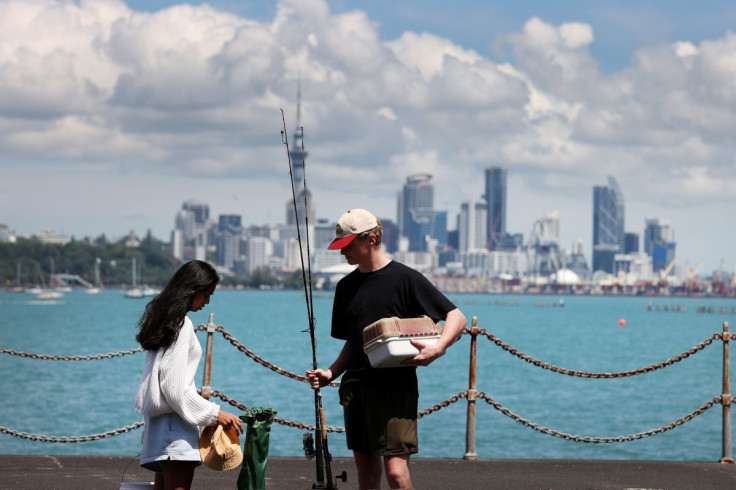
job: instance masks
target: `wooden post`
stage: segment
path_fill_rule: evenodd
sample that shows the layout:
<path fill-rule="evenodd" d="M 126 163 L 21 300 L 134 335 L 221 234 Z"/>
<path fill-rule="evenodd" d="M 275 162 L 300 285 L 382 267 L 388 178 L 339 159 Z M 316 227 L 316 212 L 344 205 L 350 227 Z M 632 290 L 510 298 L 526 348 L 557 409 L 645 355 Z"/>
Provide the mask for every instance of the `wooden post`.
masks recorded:
<path fill-rule="evenodd" d="M 472 317 L 472 326 L 470 331 L 471 337 L 469 369 L 468 402 L 467 409 L 466 432 L 466 451 L 462 459 L 471 460 L 477 460 L 478 456 L 476 452 L 476 407 L 475 405 L 477 397 L 476 382 L 476 350 L 478 329 L 477 324 L 477 317 Z"/>
<path fill-rule="evenodd" d="M 207 331 L 206 352 L 205 365 L 203 375 L 203 382 L 201 390 L 201 395 L 208 400 L 212 392 L 210 382 L 211 384 L 211 368 L 213 344 L 213 334 L 216 329 L 216 326 L 214 322 L 214 313 L 210 313 L 209 317 L 209 321 L 207 325 Z"/>
<path fill-rule="evenodd" d="M 730 336 L 728 322 L 723 322 L 723 367 L 722 412 L 722 457 L 719 462 L 726 464 L 734 464 L 734 460 L 732 454 L 732 442 L 731 419 L 730 409 L 733 397 L 730 393 L 730 379 L 729 344 Z"/>

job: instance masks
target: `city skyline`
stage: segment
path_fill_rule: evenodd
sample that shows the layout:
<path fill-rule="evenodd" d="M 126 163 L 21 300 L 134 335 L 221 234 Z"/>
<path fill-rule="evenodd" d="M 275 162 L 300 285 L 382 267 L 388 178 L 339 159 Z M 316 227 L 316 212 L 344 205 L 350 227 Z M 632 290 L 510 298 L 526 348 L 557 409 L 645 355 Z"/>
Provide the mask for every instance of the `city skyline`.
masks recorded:
<path fill-rule="evenodd" d="M 729 29 L 736 19 L 727 2 L 714 2 L 705 10 L 696 2 L 684 1 L 674 10 L 665 2 L 607 2 L 604 8 L 577 2 L 482 5 L 461 2 L 448 12 L 439 2 L 427 2 L 421 17 L 388 2 L 329 1 L 233 2 L 171 2 L 73 2 L 0 0 L 0 222 L 26 236 L 48 229 L 74 236 L 125 236 L 131 228 L 166 240 L 181 202 L 190 199 L 206 200 L 218 214 L 240 214 L 246 224 L 281 223 L 290 193 L 286 155 L 280 136 L 282 107 L 290 137 L 296 122 L 296 90 L 301 78 L 308 186 L 319 218 L 333 220 L 350 207 L 366 207 L 381 216 L 395 216 L 395 194 L 408 174 L 432 173 L 436 185 L 434 209 L 447 210 L 451 229 L 462 202 L 484 195 L 483 169 L 495 166 L 508 169 L 506 232 L 528 235 L 536 219 L 556 210 L 560 213 L 560 245 L 566 249 L 582 238 L 588 258 L 592 255 L 592 188 L 615 176 L 626 199 L 626 231 L 642 235 L 648 218 L 669 221 L 677 232 L 677 263 L 693 266 L 705 260 L 702 271 L 734 268 L 736 232 L 727 222 L 736 210 L 736 157 L 729 129 L 736 120 L 736 93 L 731 89 L 735 68 L 728 57 L 736 48 L 736 37 Z"/>

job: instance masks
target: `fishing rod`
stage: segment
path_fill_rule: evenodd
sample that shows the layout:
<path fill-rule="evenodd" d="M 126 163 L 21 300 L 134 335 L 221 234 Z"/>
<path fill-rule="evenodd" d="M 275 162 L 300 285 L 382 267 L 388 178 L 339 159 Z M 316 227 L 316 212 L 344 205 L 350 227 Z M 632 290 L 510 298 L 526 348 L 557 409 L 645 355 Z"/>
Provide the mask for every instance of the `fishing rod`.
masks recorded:
<path fill-rule="evenodd" d="M 307 243 L 306 248 L 308 264 L 305 268 L 304 257 L 304 248 L 302 242 L 299 222 L 299 218 L 291 157 L 286 129 L 284 112 L 281 108 L 283 128 L 281 132 L 283 143 L 286 147 L 291 185 L 292 197 L 302 271 L 302 277 L 309 323 L 309 331 L 311 340 L 313 369 L 317 369 L 315 323 L 313 305 L 311 266 L 308 225 L 306 181 L 306 173 L 303 169 L 304 201 L 304 213 Z M 333 481 L 331 465 L 332 459 L 327 446 L 327 434 L 324 410 L 322 404 L 321 390 L 317 387 L 314 391 L 315 415 L 315 435 L 313 439 L 310 433 L 305 434 L 304 441 L 305 454 L 310 458 L 316 456 L 316 474 L 317 479 L 312 488 L 318 489 L 325 488 L 331 490 L 337 488 L 336 480 Z M 302 158 L 304 158 L 304 149 L 303 126 L 301 130 L 302 144 Z M 346 474 L 344 470 L 338 478 L 346 482 Z M 325 483 L 325 471 L 328 477 Z M 314 441 L 315 449 L 311 448 Z M 304 159 L 301 164 L 305 167 Z"/>

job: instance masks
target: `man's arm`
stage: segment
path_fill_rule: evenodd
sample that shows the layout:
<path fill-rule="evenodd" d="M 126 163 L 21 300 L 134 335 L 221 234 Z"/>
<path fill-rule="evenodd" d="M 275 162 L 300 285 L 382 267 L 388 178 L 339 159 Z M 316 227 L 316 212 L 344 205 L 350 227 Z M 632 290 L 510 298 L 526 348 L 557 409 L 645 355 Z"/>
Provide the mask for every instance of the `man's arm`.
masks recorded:
<path fill-rule="evenodd" d="M 344 372 L 347 365 L 350 350 L 349 341 L 346 341 L 341 351 L 336 359 L 327 370 L 319 369 L 305 371 L 307 376 L 313 389 L 325 386 L 338 377 Z"/>
<path fill-rule="evenodd" d="M 463 329 L 468 323 L 463 313 L 457 307 L 446 315 L 445 321 L 441 336 L 434 345 L 426 345 L 425 341 L 411 339 L 411 344 L 418 348 L 420 352 L 414 358 L 403 361 L 402 364 L 406 365 L 425 366 L 429 364 L 444 354 L 446 350 L 456 339 L 461 333 Z"/>

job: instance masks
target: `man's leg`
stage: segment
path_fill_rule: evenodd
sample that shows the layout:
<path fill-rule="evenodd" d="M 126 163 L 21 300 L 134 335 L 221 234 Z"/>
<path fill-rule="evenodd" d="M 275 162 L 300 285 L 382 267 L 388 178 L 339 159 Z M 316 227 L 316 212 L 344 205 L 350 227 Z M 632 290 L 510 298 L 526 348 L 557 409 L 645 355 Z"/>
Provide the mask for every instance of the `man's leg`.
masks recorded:
<path fill-rule="evenodd" d="M 386 472 L 387 481 L 391 489 L 413 489 L 411 481 L 409 466 L 410 454 L 404 454 L 406 455 L 384 456 L 384 464 Z"/>
<path fill-rule="evenodd" d="M 382 475 L 382 469 L 380 457 L 355 451 L 353 451 L 355 461 L 358 475 L 359 488 L 362 490 L 379 489 Z"/>

